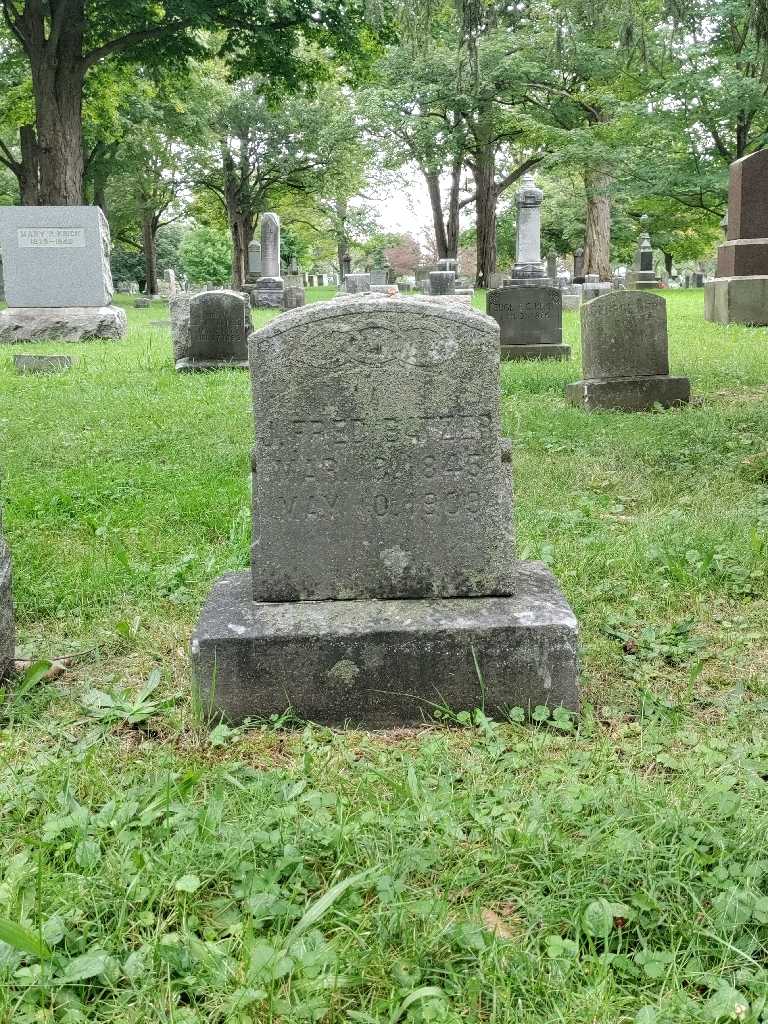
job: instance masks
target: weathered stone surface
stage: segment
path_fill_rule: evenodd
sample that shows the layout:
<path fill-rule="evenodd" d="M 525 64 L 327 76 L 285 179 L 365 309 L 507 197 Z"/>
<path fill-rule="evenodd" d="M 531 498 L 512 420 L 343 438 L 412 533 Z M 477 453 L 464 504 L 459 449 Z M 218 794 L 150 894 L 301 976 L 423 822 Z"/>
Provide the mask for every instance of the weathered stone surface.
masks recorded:
<path fill-rule="evenodd" d="M 584 380 L 566 385 L 566 398 L 569 403 L 581 407 L 586 411 L 610 411 L 639 412 L 652 411 L 657 405 L 666 408 L 687 404 L 690 400 L 690 381 L 686 378 L 663 376 L 648 376 L 625 379 L 615 378 L 607 380 Z"/>
<path fill-rule="evenodd" d="M 14 368 L 18 374 L 41 373 L 53 373 L 60 372 L 70 369 L 72 365 L 71 357 L 64 355 L 47 355 L 43 356 L 25 355 L 14 355 Z"/>
<path fill-rule="evenodd" d="M 577 291 L 563 291 L 561 294 L 563 311 L 574 311 L 579 310 L 582 300 L 581 289 Z"/>
<path fill-rule="evenodd" d="M 148 298 L 138 298 L 134 300 L 134 308 L 138 309 L 149 308 L 151 305 L 151 300 Z"/>
<path fill-rule="evenodd" d="M 562 297 L 559 289 L 549 285 L 530 285 L 524 288 L 514 286 L 488 291 L 486 298 L 487 313 L 499 324 L 502 359 L 550 358 L 558 359 L 568 358 L 571 349 L 562 345 Z"/>
<path fill-rule="evenodd" d="M 15 635 L 11 581 L 11 569 L 10 554 L 4 538 L 2 527 L 2 514 L 0 510 L 0 681 L 6 678 L 13 667 L 15 647 Z"/>
<path fill-rule="evenodd" d="M 171 319 L 171 333 L 174 357 L 175 361 L 188 358 L 190 353 L 190 305 L 192 294 L 187 291 L 177 291 L 176 295 L 172 297 L 169 303 L 169 308 Z"/>
<path fill-rule="evenodd" d="M 727 241 L 718 246 L 717 255 L 717 278 L 723 278 L 730 277 L 761 276 L 768 274 L 768 237 L 765 238 Z"/>
<path fill-rule="evenodd" d="M 40 206 L 0 207 L 0 240 L 5 268 L 6 301 L 13 308 L 68 307 L 109 307 L 114 292 L 110 266 L 110 235 L 108 223 L 99 207 Z"/>
<path fill-rule="evenodd" d="M 665 375 L 669 373 L 666 303 L 662 297 L 645 293 L 639 294 L 628 291 L 613 291 L 581 306 L 582 356 L 583 374 L 585 379 Z"/>
<path fill-rule="evenodd" d="M 197 368 L 210 369 L 212 365 L 234 365 L 242 367 L 247 366 L 247 337 L 252 327 L 248 297 L 239 292 L 222 290 L 213 292 L 204 292 L 192 297 L 189 304 L 189 356 L 177 364 L 177 369 L 188 370 Z"/>
<path fill-rule="evenodd" d="M 417 299 L 353 296 L 287 313 L 250 337 L 250 355 L 256 435 L 253 466 L 254 532 L 252 559 L 255 600 L 266 601 L 497 595 L 511 593 L 514 555 L 510 468 L 500 441 L 498 328 L 490 318 L 452 304 L 442 307 Z"/>
<path fill-rule="evenodd" d="M 118 306 L 107 306 L 102 308 L 88 307 L 33 308 L 10 308 L 0 312 L 0 344 L 40 340 L 78 341 L 95 339 L 118 340 L 124 338 L 127 332 L 127 320 L 125 312 Z"/>
<path fill-rule="evenodd" d="M 705 283 L 705 320 L 722 324 L 736 323 L 751 326 L 768 326 L 768 274 L 764 276 L 720 278 Z"/>
<path fill-rule="evenodd" d="M 289 707 L 301 718 L 337 727 L 346 724 L 376 728 L 419 724 L 430 719 L 435 704 L 459 711 L 482 707 L 490 715 L 503 716 L 509 707 L 562 706 L 577 711 L 577 622 L 549 571 L 541 563 L 517 563 L 511 583 L 516 596 L 444 600 L 320 601 L 269 604 L 253 602 L 248 573 L 224 575 L 213 587 L 192 640 L 192 662 L 203 707 L 234 722 L 281 713 Z"/>

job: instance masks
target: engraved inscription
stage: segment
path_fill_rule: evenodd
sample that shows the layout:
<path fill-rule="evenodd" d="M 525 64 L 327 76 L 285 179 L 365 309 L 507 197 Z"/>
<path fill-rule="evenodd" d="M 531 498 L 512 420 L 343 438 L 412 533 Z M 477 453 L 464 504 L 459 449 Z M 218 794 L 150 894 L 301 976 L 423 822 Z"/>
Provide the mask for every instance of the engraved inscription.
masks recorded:
<path fill-rule="evenodd" d="M 86 248 L 85 228 L 29 228 L 19 228 L 17 232 L 19 248 Z"/>
<path fill-rule="evenodd" d="M 519 303 L 512 303 L 492 296 L 489 312 L 501 314 L 508 320 L 533 320 L 546 321 L 554 318 L 560 313 L 556 303 L 547 303 L 539 301 L 530 301 Z"/>

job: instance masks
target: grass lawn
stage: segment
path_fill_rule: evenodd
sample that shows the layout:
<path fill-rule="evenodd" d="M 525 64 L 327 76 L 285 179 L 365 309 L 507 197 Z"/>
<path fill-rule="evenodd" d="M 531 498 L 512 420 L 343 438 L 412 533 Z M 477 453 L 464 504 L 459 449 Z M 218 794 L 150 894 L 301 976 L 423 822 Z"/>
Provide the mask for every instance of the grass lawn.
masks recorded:
<path fill-rule="evenodd" d="M 63 675 L 43 680 L 32 670 L 0 709 L 0 1023 L 100 1021 L 124 1024 L 322 1021 L 335 1024 L 582 1024 L 768 1021 L 768 329 L 721 328 L 704 322 L 702 291 L 667 292 L 672 373 L 690 376 L 696 400 L 689 408 L 656 414 L 587 414 L 565 406 L 562 385 L 580 376 L 578 315 L 564 314 L 572 362 L 507 364 L 502 369 L 503 424 L 513 440 L 519 554 L 551 563 L 582 625 L 584 713 L 577 727 L 566 720 L 494 723 L 481 714 L 399 733 L 337 732 L 274 720 L 250 731 L 202 728 L 191 702 L 186 645 L 213 578 L 248 564 L 251 419 L 247 373 L 177 375 L 168 334 L 148 326 L 164 309 L 130 310 L 127 342 L 0 347 L 0 437 L 7 536 L 12 548 L 20 646 L 31 660 L 72 656 Z M 13 353 L 69 351 L 77 366 L 60 376 L 14 376 Z"/>

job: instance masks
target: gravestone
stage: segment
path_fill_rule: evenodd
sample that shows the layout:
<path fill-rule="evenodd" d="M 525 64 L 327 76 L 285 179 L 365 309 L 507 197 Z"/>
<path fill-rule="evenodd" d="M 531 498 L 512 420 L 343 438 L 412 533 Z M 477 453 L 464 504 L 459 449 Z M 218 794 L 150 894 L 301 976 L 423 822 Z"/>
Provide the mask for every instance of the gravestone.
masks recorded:
<path fill-rule="evenodd" d="M 514 286 L 488 291 L 486 298 L 486 311 L 500 326 L 501 360 L 552 359 L 570 359 L 570 348 L 562 343 L 562 295 L 560 289 L 546 284 L 535 287 L 531 285 L 522 288 Z"/>
<path fill-rule="evenodd" d="M 174 362 L 188 358 L 190 351 L 190 303 L 193 295 L 188 291 L 177 291 L 176 295 L 169 301 L 169 308 L 171 320 L 171 334 L 174 358 Z"/>
<path fill-rule="evenodd" d="M 329 724 L 357 723 L 377 727 L 420 722 L 435 701 L 458 710 L 483 706 L 490 715 L 507 706 L 577 705 L 576 621 L 545 565 L 515 561 L 509 445 L 500 439 L 498 328 L 482 314 L 414 299 L 363 296 L 316 304 L 285 314 L 250 337 L 250 355 L 255 428 L 251 573 L 230 573 L 214 584 L 191 644 L 194 674 L 202 702 L 234 722 L 292 708 L 300 717 Z"/>
<path fill-rule="evenodd" d="M 768 326 L 768 150 L 763 149 L 732 163 L 730 167 L 729 195 L 727 221 L 727 239 L 718 247 L 716 276 L 714 281 L 705 283 L 705 319 L 711 322 L 744 324 L 750 326 Z"/>
<path fill-rule="evenodd" d="M 687 378 L 669 376 L 666 301 L 660 296 L 624 290 L 611 292 L 583 305 L 581 311 L 582 361 L 583 380 L 567 385 L 566 396 L 569 402 L 590 411 L 614 409 L 629 412 L 650 411 L 657 405 L 665 408 L 689 403 L 690 397 L 690 384 Z"/>
<path fill-rule="evenodd" d="M 375 269 L 375 268 L 370 271 L 369 277 L 371 286 L 377 285 L 378 286 L 387 286 L 387 271 L 384 269 Z"/>
<path fill-rule="evenodd" d="M 535 286 L 545 284 L 547 275 L 541 256 L 541 208 L 543 200 L 543 190 L 537 187 L 533 175 L 529 173 L 523 177 L 522 185 L 515 195 L 517 214 L 516 260 L 509 279 L 505 281 L 505 286 L 518 285 L 530 285 Z"/>
<path fill-rule="evenodd" d="M 584 284 L 585 270 L 584 251 L 580 248 L 575 251 L 573 261 L 573 279 L 574 283 Z"/>
<path fill-rule="evenodd" d="M 15 633 L 11 581 L 11 567 L 10 554 L 3 535 L 2 512 L 0 509 L 0 682 L 7 678 L 13 668 L 15 649 Z"/>
<path fill-rule="evenodd" d="M 554 284 L 558 284 L 557 254 L 553 252 L 547 254 L 546 271 L 547 278 Z"/>
<path fill-rule="evenodd" d="M 0 241 L 5 271 L 5 286 L 8 309 L 0 313 L 0 343 L 53 338 L 78 341 L 93 338 L 120 339 L 126 335 L 127 321 L 124 310 L 112 305 L 113 287 L 110 265 L 110 238 L 108 222 L 98 207 L 8 207 L 0 208 Z"/>
<path fill-rule="evenodd" d="M 366 292 L 370 292 L 371 284 L 370 275 L 366 273 L 346 274 L 345 281 L 345 286 L 347 294 L 356 294 Z"/>
<path fill-rule="evenodd" d="M 629 287 L 640 290 L 659 288 L 661 283 L 655 273 L 653 266 L 653 250 L 648 232 L 642 232 L 639 245 L 636 255 L 633 269 L 627 276 Z"/>
<path fill-rule="evenodd" d="M 429 295 L 451 295 L 455 293 L 455 282 L 456 276 L 454 271 L 446 270 L 439 270 L 430 272 L 429 277 Z"/>
<path fill-rule="evenodd" d="M 457 260 L 453 258 L 444 258 L 438 260 L 437 267 L 438 271 L 452 272 L 457 275 L 458 269 Z"/>
<path fill-rule="evenodd" d="M 162 289 L 162 293 L 169 299 L 176 295 L 178 287 L 174 269 L 168 268 L 163 272 Z"/>
<path fill-rule="evenodd" d="M 21 375 L 28 374 L 40 374 L 61 372 L 70 369 L 72 365 L 71 357 L 64 355 L 47 355 L 43 356 L 27 355 L 14 355 L 14 367 L 16 372 Z"/>
<path fill-rule="evenodd" d="M 288 310 L 304 306 L 305 302 L 305 291 L 303 287 L 296 285 L 285 286 L 283 297 L 283 306 L 284 310 Z"/>
<path fill-rule="evenodd" d="M 612 286 L 610 282 L 601 282 L 598 274 L 586 274 L 582 287 L 582 293 L 581 297 L 583 302 L 590 301 L 611 290 Z"/>
<path fill-rule="evenodd" d="M 280 220 L 276 213 L 267 212 L 261 215 L 261 274 L 256 283 L 256 290 L 253 294 L 253 304 L 260 308 L 282 308 L 284 284 L 281 274 Z"/>
<path fill-rule="evenodd" d="M 582 300 L 582 285 L 572 285 L 567 289 L 561 290 L 562 307 L 564 311 L 574 311 L 580 308 Z"/>
<path fill-rule="evenodd" d="M 188 355 L 176 361 L 176 369 L 180 371 L 202 371 L 223 368 L 247 368 L 247 336 L 252 327 L 250 315 L 250 304 L 246 295 L 235 291 L 219 290 L 221 291 L 199 293 L 191 298 L 189 304 L 189 346 Z"/>
<path fill-rule="evenodd" d="M 140 309 L 149 308 L 151 305 L 151 300 L 148 298 L 142 298 L 144 297 L 135 299 L 133 304 L 135 309 Z"/>

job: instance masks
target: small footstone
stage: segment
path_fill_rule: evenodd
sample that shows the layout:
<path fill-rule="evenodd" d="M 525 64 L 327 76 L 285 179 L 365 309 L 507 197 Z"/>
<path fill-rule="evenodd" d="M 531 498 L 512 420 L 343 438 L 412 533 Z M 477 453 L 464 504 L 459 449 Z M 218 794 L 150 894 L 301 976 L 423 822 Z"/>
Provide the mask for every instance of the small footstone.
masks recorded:
<path fill-rule="evenodd" d="M 215 585 L 191 644 L 196 684 L 208 710 L 236 721 L 292 707 L 299 716 L 330 724 L 396 725 L 421 721 L 437 703 L 464 711 L 481 705 L 496 712 L 508 706 L 577 705 L 576 621 L 544 566 L 515 561 L 510 445 L 500 437 L 498 328 L 493 319 L 454 304 L 367 294 L 349 297 L 288 312 L 251 336 L 249 345 L 255 424 L 251 574 L 227 575 Z"/>
<path fill-rule="evenodd" d="M 61 372 L 71 368 L 72 364 L 71 357 L 64 355 L 48 355 L 44 356 L 24 355 L 14 355 L 14 365 L 16 372 L 20 374 L 41 373 L 52 373 Z"/>
<path fill-rule="evenodd" d="M 151 306 L 151 302 L 149 298 L 138 298 L 134 300 L 134 308 L 139 309 L 149 308 Z"/>
<path fill-rule="evenodd" d="M 100 339 L 111 340 L 122 340 L 127 333 L 127 319 L 124 310 L 116 306 L 101 307 L 58 307 L 10 308 L 0 312 L 0 343 L 12 344 L 20 342 L 44 340 L 79 341 Z"/>

